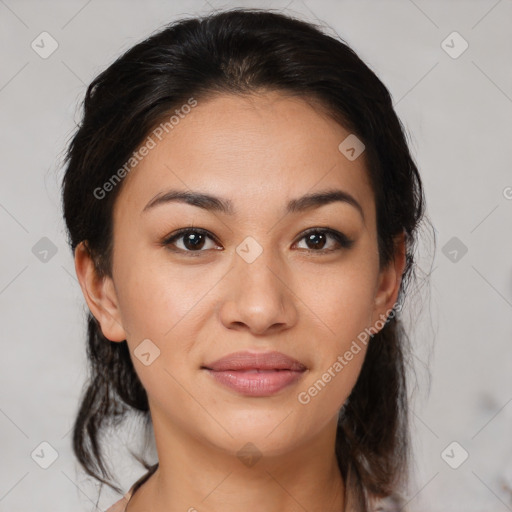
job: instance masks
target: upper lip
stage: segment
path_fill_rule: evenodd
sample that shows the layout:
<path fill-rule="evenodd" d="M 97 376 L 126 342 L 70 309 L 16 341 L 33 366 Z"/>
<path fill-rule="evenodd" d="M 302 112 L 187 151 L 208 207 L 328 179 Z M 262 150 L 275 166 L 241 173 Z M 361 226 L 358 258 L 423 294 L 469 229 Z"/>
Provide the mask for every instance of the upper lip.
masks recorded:
<path fill-rule="evenodd" d="M 236 352 L 228 355 L 211 363 L 206 364 L 202 367 L 208 369 L 215 371 L 239 371 L 255 369 L 260 370 L 286 370 L 301 371 L 306 370 L 305 366 L 297 360 L 282 353 L 275 351 L 272 352 L 258 353 L 244 351 L 242 352 Z"/>

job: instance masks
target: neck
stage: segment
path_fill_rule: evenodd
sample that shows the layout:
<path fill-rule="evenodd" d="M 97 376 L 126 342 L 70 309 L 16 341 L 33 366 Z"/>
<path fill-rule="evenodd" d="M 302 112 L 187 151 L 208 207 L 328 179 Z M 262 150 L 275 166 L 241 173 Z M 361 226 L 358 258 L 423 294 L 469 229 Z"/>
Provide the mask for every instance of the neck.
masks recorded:
<path fill-rule="evenodd" d="M 154 421 L 155 435 L 159 457 L 159 467 L 132 497 L 125 512 L 137 512 L 148 509 L 154 512 L 197 512 L 203 510 L 230 512 L 249 509 L 253 512 L 343 512 L 345 505 L 345 488 L 334 451 L 336 417 L 322 434 L 287 453 L 276 455 L 261 454 L 254 445 L 246 448 L 245 454 L 228 452 L 201 440 L 190 438 L 187 434 L 158 421 Z"/>

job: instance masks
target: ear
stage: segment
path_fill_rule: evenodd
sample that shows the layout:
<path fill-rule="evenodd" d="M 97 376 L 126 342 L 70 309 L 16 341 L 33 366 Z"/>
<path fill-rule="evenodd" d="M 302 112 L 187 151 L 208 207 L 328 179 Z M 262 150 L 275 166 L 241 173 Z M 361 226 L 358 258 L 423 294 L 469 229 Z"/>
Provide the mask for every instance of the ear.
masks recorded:
<path fill-rule="evenodd" d="M 112 278 L 107 276 L 99 277 L 92 258 L 84 242 L 81 242 L 75 249 L 74 257 L 76 273 L 85 299 L 91 312 L 100 324 L 103 335 L 108 339 L 112 341 L 117 342 L 126 340 L 126 333 L 122 325 L 119 307 L 117 297 Z"/>
<path fill-rule="evenodd" d="M 380 271 L 379 278 L 379 282 L 376 290 L 374 308 L 372 314 L 372 326 L 379 319 L 385 319 L 395 304 L 397 299 L 406 263 L 406 254 L 405 231 L 401 235 L 396 236 L 394 240 L 395 248 L 393 260 L 384 268 Z"/>

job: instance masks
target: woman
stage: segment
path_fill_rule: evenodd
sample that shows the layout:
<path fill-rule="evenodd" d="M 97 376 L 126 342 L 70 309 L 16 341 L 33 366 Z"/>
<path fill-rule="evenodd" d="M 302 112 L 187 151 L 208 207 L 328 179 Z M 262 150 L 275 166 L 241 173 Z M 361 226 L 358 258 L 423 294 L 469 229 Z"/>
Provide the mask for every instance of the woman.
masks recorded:
<path fill-rule="evenodd" d="M 386 87 L 347 45 L 305 22 L 274 12 L 252 9 L 234 9 L 195 19 L 181 19 L 128 50 L 90 84 L 85 97 L 83 120 L 69 146 L 63 188 L 63 209 L 80 285 L 90 311 L 88 321 L 89 378 L 74 427 L 74 452 L 87 473 L 115 489 L 101 449 L 100 434 L 131 411 L 141 412 L 153 430 L 158 460 L 140 480 L 109 511 L 241 510 L 262 511 L 378 511 L 386 503 L 401 506 L 398 497 L 406 485 L 409 459 L 408 404 L 406 383 L 407 339 L 397 316 L 414 268 L 416 233 L 425 210 L 422 184 Z"/>

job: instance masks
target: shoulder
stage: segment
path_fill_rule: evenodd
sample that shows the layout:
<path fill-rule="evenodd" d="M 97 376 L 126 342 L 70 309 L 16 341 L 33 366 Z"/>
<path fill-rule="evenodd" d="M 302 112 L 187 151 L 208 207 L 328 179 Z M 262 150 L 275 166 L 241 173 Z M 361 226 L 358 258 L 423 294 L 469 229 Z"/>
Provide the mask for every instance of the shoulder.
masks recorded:
<path fill-rule="evenodd" d="M 130 498 L 132 490 L 130 489 L 131 490 L 127 493 L 119 500 L 106 510 L 106 512 L 124 512 Z"/>
<path fill-rule="evenodd" d="M 106 510 L 106 512 L 125 512 L 126 507 L 131 497 L 138 489 L 140 487 L 154 474 L 158 467 L 158 462 L 149 468 L 149 471 L 137 480 L 123 497 Z"/>

